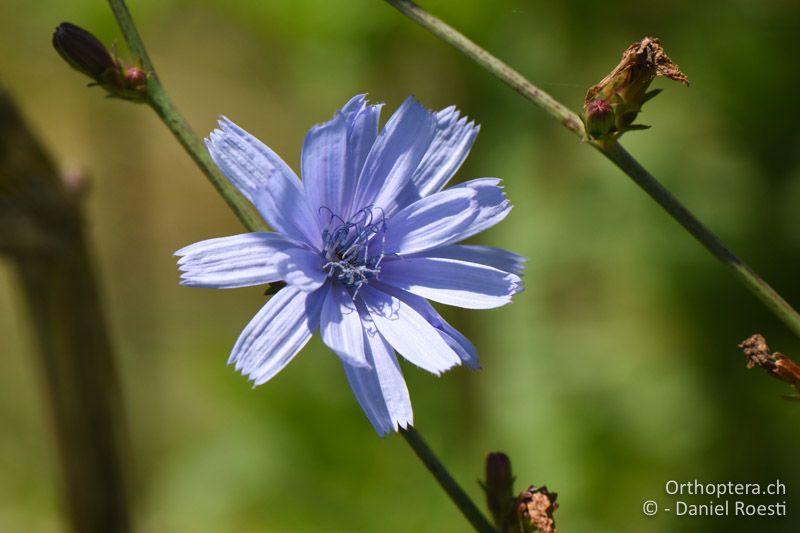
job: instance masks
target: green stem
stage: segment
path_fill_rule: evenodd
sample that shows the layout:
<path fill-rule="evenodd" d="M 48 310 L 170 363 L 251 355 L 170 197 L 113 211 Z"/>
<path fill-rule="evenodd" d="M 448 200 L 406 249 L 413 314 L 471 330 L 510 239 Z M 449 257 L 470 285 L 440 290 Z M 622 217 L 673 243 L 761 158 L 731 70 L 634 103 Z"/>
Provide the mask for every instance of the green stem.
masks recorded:
<path fill-rule="evenodd" d="M 800 315 L 767 283 L 740 258 L 736 255 L 711 231 L 704 225 L 684 206 L 633 157 L 618 142 L 611 142 L 604 145 L 594 144 L 601 152 L 624 172 L 719 260 L 730 268 L 736 278 L 743 284 L 767 307 L 791 329 L 796 335 L 800 336 Z"/>
<path fill-rule="evenodd" d="M 385 0 L 385 1 L 447 43 L 456 48 L 492 74 L 561 122 L 565 127 L 598 150 L 614 163 L 662 207 L 713 255 L 732 270 L 736 278 L 762 302 L 792 331 L 800 338 L 800 314 L 706 227 L 617 142 L 604 143 L 588 140 L 580 117 L 530 82 L 519 73 L 437 17 L 432 15 L 410 0 Z"/>
<path fill-rule="evenodd" d="M 149 103 L 173 133 L 185 149 L 248 229 L 252 231 L 263 231 L 268 228 L 253 207 L 227 180 L 212 161 L 206 149 L 170 100 L 163 86 L 160 82 L 146 49 L 124 0 L 108 0 L 132 54 L 138 57 L 143 67 L 149 74 L 147 89 L 149 97 Z M 406 440 L 468 519 L 479 532 L 490 532 L 495 531 L 466 494 L 459 486 L 414 428 L 410 428 L 402 433 Z"/>
<path fill-rule="evenodd" d="M 583 123 L 579 116 L 528 80 L 524 76 L 443 21 L 429 13 L 413 2 L 408 0 L 385 0 L 404 14 L 444 41 L 457 49 L 529 100 L 542 108 L 566 127 L 582 138 L 586 137 Z"/>
<path fill-rule="evenodd" d="M 419 458 L 425 465 L 462 513 L 478 532 L 491 533 L 495 531 L 493 527 L 468 496 L 446 469 L 428 445 L 420 435 L 411 425 L 399 431 Z"/>
<path fill-rule="evenodd" d="M 148 75 L 147 90 L 148 102 L 244 225 L 250 231 L 267 231 L 269 228 L 250 202 L 229 182 L 214 163 L 200 139 L 170 100 L 167 93 L 159 79 L 128 8 L 123 0 L 108 0 L 126 41 L 127 45 L 133 56 L 137 58 Z"/>

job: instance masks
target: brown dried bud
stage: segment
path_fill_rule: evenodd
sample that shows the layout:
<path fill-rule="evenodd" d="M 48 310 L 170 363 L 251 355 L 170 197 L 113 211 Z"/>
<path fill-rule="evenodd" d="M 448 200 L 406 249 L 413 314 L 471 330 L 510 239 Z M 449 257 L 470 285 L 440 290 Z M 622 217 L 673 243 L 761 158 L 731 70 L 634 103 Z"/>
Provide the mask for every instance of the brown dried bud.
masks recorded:
<path fill-rule="evenodd" d="M 667 55 L 658 39 L 651 37 L 646 37 L 639 42 L 631 44 L 623 54 L 622 61 L 603 80 L 589 89 L 584 100 L 585 113 L 584 117 L 588 130 L 589 108 L 597 100 L 605 100 L 614 110 L 614 124 L 612 128 L 598 136 L 589 131 L 589 134 L 596 138 L 611 134 L 618 136 L 626 131 L 646 128 L 646 126 L 634 125 L 633 122 L 641 110 L 642 105 L 661 91 L 647 91 L 655 76 L 664 76 L 683 83 L 688 86 L 688 79 L 679 68 Z"/>
<path fill-rule="evenodd" d="M 800 367 L 791 359 L 782 353 L 776 352 L 771 352 L 764 337 L 759 334 L 755 334 L 750 337 L 738 345 L 743 351 L 748 360 L 747 367 L 751 368 L 758 366 L 762 368 L 770 375 L 793 386 L 800 392 Z"/>
<path fill-rule="evenodd" d="M 556 503 L 557 493 L 548 491 L 546 485 L 539 488 L 533 486 L 519 495 L 519 503 L 517 511 L 521 530 L 527 532 L 538 531 L 542 533 L 557 533 L 555 522 L 553 516 L 554 511 L 558 508 L 558 504 Z"/>

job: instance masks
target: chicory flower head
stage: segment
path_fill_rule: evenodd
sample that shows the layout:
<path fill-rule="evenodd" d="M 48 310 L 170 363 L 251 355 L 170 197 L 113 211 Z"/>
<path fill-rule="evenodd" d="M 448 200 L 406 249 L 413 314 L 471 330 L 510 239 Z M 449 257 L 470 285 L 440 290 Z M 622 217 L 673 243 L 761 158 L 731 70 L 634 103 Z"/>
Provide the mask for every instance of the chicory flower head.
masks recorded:
<path fill-rule="evenodd" d="M 408 97 L 379 133 L 378 123 L 381 105 L 369 105 L 362 94 L 351 99 L 331 120 L 309 130 L 302 151 L 302 181 L 273 151 L 225 117 L 206 142 L 212 158 L 231 182 L 255 205 L 275 232 L 251 233 L 202 241 L 177 251 L 183 286 L 229 288 L 284 281 L 287 285 L 274 294 L 243 330 L 228 361 L 259 386 L 284 369 L 319 328 L 323 342 L 339 356 L 356 398 L 380 436 L 414 423 L 409 395 L 395 352 L 436 376 L 458 364 L 478 367 L 477 351 L 469 340 L 447 323 L 426 299 L 466 308 L 483 309 L 503 306 L 522 288 L 523 257 L 499 248 L 456 244 L 502 221 L 512 209 L 496 178 L 482 178 L 444 189 L 467 155 L 480 128 L 450 107 L 435 113 Z"/>

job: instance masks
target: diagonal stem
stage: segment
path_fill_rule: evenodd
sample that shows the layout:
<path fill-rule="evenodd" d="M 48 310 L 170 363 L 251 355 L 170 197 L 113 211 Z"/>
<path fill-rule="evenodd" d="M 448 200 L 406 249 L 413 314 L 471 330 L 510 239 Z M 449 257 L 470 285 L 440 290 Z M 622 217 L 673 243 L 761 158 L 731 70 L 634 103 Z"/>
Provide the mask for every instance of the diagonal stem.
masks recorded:
<path fill-rule="evenodd" d="M 720 261 L 730 268 L 735 277 L 763 303 L 772 313 L 783 321 L 796 335 L 800 336 L 800 314 L 749 266 L 729 249 L 721 239 L 707 228 L 633 157 L 618 142 L 612 142 L 598 149 L 624 172 Z"/>
<path fill-rule="evenodd" d="M 413 426 L 409 426 L 399 431 L 419 458 L 433 475 L 442 488 L 449 496 L 462 513 L 477 531 L 483 533 L 491 533 L 495 531 L 493 527 L 464 491 L 446 469 L 428 445 Z"/>
<path fill-rule="evenodd" d="M 579 116 L 528 80 L 520 73 L 481 47 L 461 33 L 440 19 L 429 13 L 413 2 L 408 0 L 384 0 L 408 17 L 419 24 L 439 38 L 457 49 L 526 98 L 542 108 L 566 127 L 582 138 L 586 137 L 583 123 Z"/>
<path fill-rule="evenodd" d="M 268 231 L 268 227 L 249 201 L 229 182 L 213 162 L 209 154 L 200 139 L 170 100 L 167 93 L 159 79 L 127 6 L 123 0 L 109 0 L 110 6 L 117 20 L 131 54 L 140 61 L 143 68 L 148 74 L 147 91 L 149 104 L 156 112 L 243 224 L 250 231 Z"/>
<path fill-rule="evenodd" d="M 736 255 L 711 231 L 703 224 L 617 142 L 601 143 L 588 139 L 580 117 L 532 83 L 519 73 L 437 17 L 432 15 L 410 0 L 384 0 L 405 15 L 463 53 L 472 60 L 558 120 L 568 129 L 602 153 L 625 173 L 692 235 L 698 241 L 721 262 L 730 268 L 736 278 L 796 335 L 800 338 L 800 314 L 742 260 Z"/>
<path fill-rule="evenodd" d="M 252 206 L 227 180 L 212 161 L 207 151 L 189 125 L 170 100 L 158 77 L 131 15 L 124 0 L 109 0 L 110 6 L 116 18 L 131 53 L 138 58 L 149 75 L 147 89 L 151 106 L 223 197 L 245 226 L 252 231 L 264 231 L 268 228 Z M 490 533 L 494 530 L 469 497 L 460 487 L 418 433 L 412 427 L 401 433 L 418 456 L 437 479 L 475 529 L 483 533 Z"/>

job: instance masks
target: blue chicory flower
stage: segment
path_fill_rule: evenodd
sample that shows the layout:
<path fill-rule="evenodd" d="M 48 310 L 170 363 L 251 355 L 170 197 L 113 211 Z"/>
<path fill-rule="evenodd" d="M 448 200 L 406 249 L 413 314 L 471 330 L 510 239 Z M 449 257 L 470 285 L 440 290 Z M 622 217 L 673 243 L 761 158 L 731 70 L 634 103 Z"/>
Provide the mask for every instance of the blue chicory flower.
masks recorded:
<path fill-rule="evenodd" d="M 319 328 L 323 342 L 339 356 L 356 398 L 380 436 L 413 423 L 412 404 L 395 352 L 436 376 L 460 363 L 478 368 L 478 355 L 472 343 L 443 319 L 426 299 L 466 308 L 483 309 L 503 306 L 522 288 L 523 257 L 500 248 L 455 244 L 502 221 L 512 209 L 496 178 L 482 178 L 444 189 L 467 155 L 480 128 L 450 107 L 434 114 L 413 98 L 408 98 L 378 133 L 380 105 L 369 105 L 362 94 L 351 99 L 330 121 L 312 128 L 304 141 L 301 166 L 303 181 L 269 148 L 225 117 L 206 142 L 212 157 L 229 180 L 255 205 L 275 232 L 251 233 L 202 241 L 177 251 L 184 286 L 219 288 L 241 287 L 282 281 L 286 283 L 260 310 L 242 332 L 228 361 L 257 385 L 267 382 L 289 363 Z"/>

